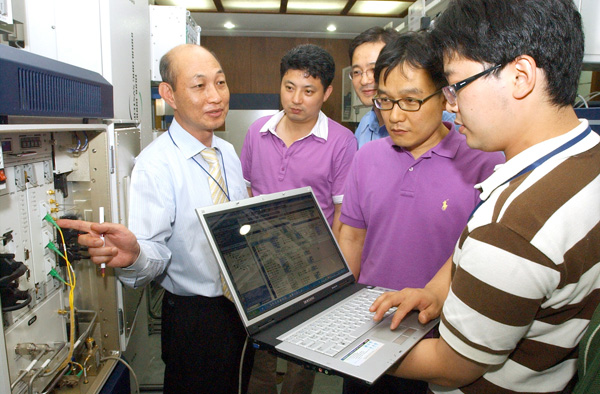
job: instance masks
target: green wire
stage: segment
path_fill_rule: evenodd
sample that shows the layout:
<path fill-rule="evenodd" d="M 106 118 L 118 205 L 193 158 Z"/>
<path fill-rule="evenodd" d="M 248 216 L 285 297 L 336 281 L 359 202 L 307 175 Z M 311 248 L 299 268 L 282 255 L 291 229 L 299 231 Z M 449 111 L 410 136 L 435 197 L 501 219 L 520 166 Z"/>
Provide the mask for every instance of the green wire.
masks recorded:
<path fill-rule="evenodd" d="M 49 273 L 49 274 L 65 284 L 67 284 L 67 283 L 58 273 L 53 267 Z"/>
<path fill-rule="evenodd" d="M 42 219 L 48 221 L 50 223 L 58 229 L 60 230 L 60 228 L 54 220 L 50 215 L 51 214 L 46 214 L 44 218 Z"/>
<path fill-rule="evenodd" d="M 58 248 L 54 243 L 50 241 L 45 247 L 53 251 L 58 254 L 65 259 L 67 258 L 62 254 Z"/>

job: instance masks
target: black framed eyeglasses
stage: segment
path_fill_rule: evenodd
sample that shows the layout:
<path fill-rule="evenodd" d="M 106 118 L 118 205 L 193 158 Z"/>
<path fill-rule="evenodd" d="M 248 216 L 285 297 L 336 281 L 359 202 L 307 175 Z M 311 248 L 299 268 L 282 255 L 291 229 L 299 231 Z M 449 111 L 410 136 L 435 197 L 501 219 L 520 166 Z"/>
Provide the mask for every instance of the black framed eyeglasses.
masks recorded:
<path fill-rule="evenodd" d="M 443 87 L 442 90 L 446 99 L 451 106 L 456 105 L 457 101 L 457 92 L 465 86 L 481 77 L 490 73 L 498 69 L 503 65 L 498 64 L 481 72 L 477 74 L 465 79 L 454 84 Z"/>
<path fill-rule="evenodd" d="M 375 107 L 380 110 L 384 111 L 393 110 L 394 105 L 398 105 L 399 108 L 405 111 L 410 112 L 414 112 L 419 111 L 421 107 L 426 101 L 442 92 L 442 90 L 440 89 L 423 99 L 409 98 L 403 98 L 396 100 L 391 99 L 386 97 L 379 97 L 377 96 L 372 99 Z"/>

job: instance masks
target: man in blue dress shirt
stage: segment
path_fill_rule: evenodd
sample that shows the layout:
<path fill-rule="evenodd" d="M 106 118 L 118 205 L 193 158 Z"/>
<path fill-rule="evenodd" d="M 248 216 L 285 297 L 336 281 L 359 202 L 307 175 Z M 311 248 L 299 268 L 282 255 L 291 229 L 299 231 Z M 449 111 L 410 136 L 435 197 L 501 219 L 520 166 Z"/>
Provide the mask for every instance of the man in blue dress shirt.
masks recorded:
<path fill-rule="evenodd" d="M 370 111 L 363 116 L 355 132 L 355 136 L 358 142 L 358 148 L 362 147 L 365 143 L 382 138 L 387 137 L 388 133 L 384 125 L 383 120 L 378 110 L 373 107 L 372 99 L 375 95 L 377 91 L 376 82 L 373 76 L 374 67 L 378 56 L 382 48 L 388 43 L 394 40 L 399 34 L 393 29 L 386 29 L 377 26 L 368 29 L 361 33 L 352 40 L 349 47 L 349 55 L 352 69 L 349 75 L 352 81 L 353 87 L 358 97 L 363 105 L 371 107 Z"/>
<path fill-rule="evenodd" d="M 230 94 L 221 65 L 211 52 L 197 45 L 181 45 L 168 52 L 161 60 L 160 69 L 163 82 L 159 86 L 160 95 L 174 110 L 174 120 L 169 130 L 144 149 L 137 159 L 131 176 L 129 230 L 121 225 L 109 223 L 98 224 L 76 221 L 58 220 L 58 226 L 76 228 L 89 234 L 79 236 L 79 242 L 88 247 L 92 262 L 114 268 L 121 281 L 131 287 L 142 287 L 155 279 L 165 290 L 162 314 L 162 358 L 165 363 L 164 393 L 238 393 L 239 364 L 246 334 L 233 303 L 224 297 L 218 266 L 193 209 L 213 204 L 209 183 L 209 166 L 200 152 L 209 148 L 215 148 L 225 186 L 222 190 L 229 200 L 245 199 L 247 195 L 240 162 L 232 145 L 214 135 L 213 130 L 223 125 L 229 106 Z M 103 233 L 106 244 L 99 238 Z"/>

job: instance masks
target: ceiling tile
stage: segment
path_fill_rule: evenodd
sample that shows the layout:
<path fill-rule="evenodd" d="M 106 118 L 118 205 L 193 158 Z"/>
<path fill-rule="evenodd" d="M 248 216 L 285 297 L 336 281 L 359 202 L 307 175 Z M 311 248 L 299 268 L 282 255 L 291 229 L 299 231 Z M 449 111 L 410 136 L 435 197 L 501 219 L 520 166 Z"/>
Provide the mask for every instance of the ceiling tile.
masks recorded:
<path fill-rule="evenodd" d="M 243 0 L 222 0 L 223 8 L 228 12 L 279 12 L 280 6 L 280 0 L 255 0 L 251 1 Z"/>
<path fill-rule="evenodd" d="M 216 6 L 212 0 L 155 0 L 155 5 L 178 6 L 182 6 L 189 10 L 202 11 L 217 11 Z"/>
<path fill-rule="evenodd" d="M 346 5 L 347 0 L 329 0 L 325 1 L 321 0 L 289 0 L 287 4 L 287 13 L 326 14 L 339 14 Z"/>
<path fill-rule="evenodd" d="M 407 10 L 412 3 L 413 2 L 395 1 L 377 1 L 359 0 L 354 5 L 349 12 L 349 15 L 391 15 L 396 16 Z"/>

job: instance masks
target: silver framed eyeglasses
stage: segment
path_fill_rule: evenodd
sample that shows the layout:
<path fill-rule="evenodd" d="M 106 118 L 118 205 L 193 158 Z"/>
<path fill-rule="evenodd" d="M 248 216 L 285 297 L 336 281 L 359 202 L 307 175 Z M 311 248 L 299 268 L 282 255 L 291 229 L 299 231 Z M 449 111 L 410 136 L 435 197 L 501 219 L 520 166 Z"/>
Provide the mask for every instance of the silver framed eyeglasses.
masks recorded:
<path fill-rule="evenodd" d="M 481 72 L 477 74 L 465 79 L 454 84 L 443 87 L 442 90 L 446 99 L 451 106 L 456 105 L 457 101 L 457 92 L 465 86 L 481 77 L 490 73 L 498 69 L 503 65 L 498 64 Z"/>
<path fill-rule="evenodd" d="M 409 98 L 404 98 L 396 100 L 391 99 L 386 97 L 381 97 L 375 96 L 372 100 L 376 108 L 382 111 L 388 111 L 393 109 L 394 105 L 398 105 L 399 108 L 405 111 L 410 112 L 414 112 L 419 111 L 421 107 L 426 101 L 442 92 L 442 90 L 440 89 L 423 99 Z"/>
<path fill-rule="evenodd" d="M 374 76 L 374 68 L 370 68 L 364 71 L 363 71 L 359 69 L 352 69 L 348 75 L 349 79 L 353 80 L 362 78 L 363 74 L 364 74 L 369 78 L 373 78 Z"/>

